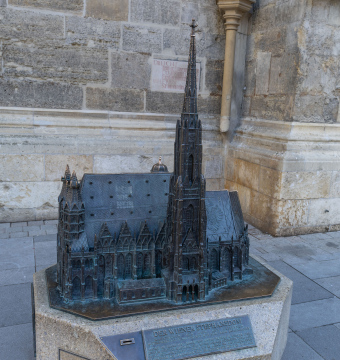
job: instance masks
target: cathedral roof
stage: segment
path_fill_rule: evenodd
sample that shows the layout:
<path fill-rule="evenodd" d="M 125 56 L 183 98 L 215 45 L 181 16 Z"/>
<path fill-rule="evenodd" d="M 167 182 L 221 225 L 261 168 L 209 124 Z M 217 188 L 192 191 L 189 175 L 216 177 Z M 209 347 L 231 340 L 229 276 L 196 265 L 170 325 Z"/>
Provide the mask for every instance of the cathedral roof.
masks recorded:
<path fill-rule="evenodd" d="M 167 207 L 170 179 L 171 173 L 160 172 L 160 173 L 134 174 L 85 174 L 82 181 L 81 194 L 82 200 L 85 206 L 85 231 L 89 240 L 90 247 L 92 247 L 95 234 L 99 235 L 102 224 L 106 222 L 109 230 L 112 236 L 120 234 L 122 225 L 126 221 L 133 237 L 137 237 L 140 231 L 142 223 L 146 222 L 151 233 L 158 232 L 166 219 Z"/>

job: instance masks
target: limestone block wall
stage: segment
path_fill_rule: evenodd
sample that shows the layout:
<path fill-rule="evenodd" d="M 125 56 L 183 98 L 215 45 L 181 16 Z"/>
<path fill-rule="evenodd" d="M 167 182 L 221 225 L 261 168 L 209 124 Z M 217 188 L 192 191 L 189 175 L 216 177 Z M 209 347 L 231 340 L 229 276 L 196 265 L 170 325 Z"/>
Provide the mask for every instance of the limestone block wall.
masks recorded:
<path fill-rule="evenodd" d="M 339 35 L 340 31 L 340 2 L 333 0 L 263 0 L 258 3 L 252 18 L 246 58 L 245 93 L 243 103 L 243 120 L 230 145 L 226 165 L 226 187 L 239 190 L 246 217 L 251 223 L 275 235 L 288 235 L 312 232 L 337 230 L 340 226 L 340 197 L 338 190 L 340 141 L 339 133 L 340 61 Z"/>
<path fill-rule="evenodd" d="M 197 36 L 197 59 L 200 69 L 198 107 L 204 126 L 204 168 L 208 189 L 224 188 L 224 170 L 225 142 L 218 130 L 221 99 L 225 35 L 223 20 L 214 0 L 187 1 L 181 0 L 0 0 L 0 221 L 21 221 L 56 218 L 57 197 L 60 189 L 60 178 L 67 163 L 81 177 L 84 172 L 132 172 L 149 171 L 160 155 L 172 171 L 175 122 L 181 111 L 183 91 L 172 84 L 170 76 L 165 83 L 155 84 L 154 77 L 159 62 L 164 72 L 167 66 L 187 61 L 189 48 L 191 19 L 196 18 L 199 25 Z M 244 26 L 237 36 L 245 43 Z"/>

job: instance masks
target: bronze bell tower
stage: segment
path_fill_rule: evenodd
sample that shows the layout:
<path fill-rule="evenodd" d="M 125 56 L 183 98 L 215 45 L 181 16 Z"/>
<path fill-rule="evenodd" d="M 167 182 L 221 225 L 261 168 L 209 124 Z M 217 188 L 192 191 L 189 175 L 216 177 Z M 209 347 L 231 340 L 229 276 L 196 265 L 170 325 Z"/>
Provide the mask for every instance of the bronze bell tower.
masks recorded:
<path fill-rule="evenodd" d="M 186 84 L 181 119 L 177 121 L 176 130 L 176 136 L 174 148 L 174 173 L 171 177 L 168 210 L 168 224 L 173 224 L 169 232 L 172 250 L 170 269 L 171 276 L 170 281 L 170 298 L 179 303 L 186 298 L 204 300 L 207 289 L 207 259 L 206 226 L 205 190 L 206 186 L 205 180 L 202 174 L 202 127 L 201 122 L 198 118 L 197 105 L 196 53 L 195 30 L 197 26 L 194 19 L 191 25 L 192 29 Z"/>

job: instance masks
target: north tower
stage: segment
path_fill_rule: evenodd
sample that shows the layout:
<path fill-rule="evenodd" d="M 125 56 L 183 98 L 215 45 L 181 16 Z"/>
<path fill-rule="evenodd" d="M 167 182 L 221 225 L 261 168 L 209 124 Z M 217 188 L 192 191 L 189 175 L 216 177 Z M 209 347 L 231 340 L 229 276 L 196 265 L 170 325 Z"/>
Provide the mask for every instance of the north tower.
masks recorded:
<path fill-rule="evenodd" d="M 177 121 L 176 130 L 176 137 L 174 147 L 174 172 L 171 178 L 170 183 L 168 210 L 168 222 L 169 226 L 168 233 L 171 239 L 171 255 L 169 286 L 169 297 L 177 303 L 189 299 L 204 300 L 208 288 L 207 283 L 208 279 L 207 272 L 206 218 L 205 197 L 206 184 L 202 171 L 202 127 L 201 122 L 198 118 L 197 105 L 197 83 L 195 30 L 197 26 L 193 19 L 191 27 L 192 27 L 186 84 L 181 119 Z"/>

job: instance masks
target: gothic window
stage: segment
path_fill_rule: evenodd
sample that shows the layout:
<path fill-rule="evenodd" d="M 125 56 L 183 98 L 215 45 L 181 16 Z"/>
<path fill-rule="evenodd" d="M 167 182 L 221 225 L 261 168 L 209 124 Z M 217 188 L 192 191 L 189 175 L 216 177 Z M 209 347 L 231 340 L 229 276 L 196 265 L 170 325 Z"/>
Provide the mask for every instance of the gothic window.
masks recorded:
<path fill-rule="evenodd" d="M 92 297 L 93 295 L 93 281 L 91 276 L 87 276 L 85 280 L 85 297 L 88 298 Z"/>
<path fill-rule="evenodd" d="M 106 276 L 108 276 L 112 275 L 112 266 L 111 255 L 107 255 L 106 258 Z"/>
<path fill-rule="evenodd" d="M 123 279 L 124 277 L 124 257 L 121 253 L 118 258 L 117 264 L 118 268 L 118 277 L 119 279 Z"/>
<path fill-rule="evenodd" d="M 213 271 L 217 271 L 218 269 L 218 254 L 216 250 L 214 249 L 212 249 L 210 258 L 211 262 L 211 270 Z"/>
<path fill-rule="evenodd" d="M 198 285 L 195 285 L 194 290 L 194 298 L 196 302 L 198 299 Z"/>
<path fill-rule="evenodd" d="M 140 252 L 137 256 L 137 277 L 138 279 L 142 278 L 143 274 L 143 254 L 141 253 Z"/>
<path fill-rule="evenodd" d="M 149 254 L 145 254 L 144 257 L 144 278 L 150 277 L 151 273 L 151 261 L 150 256 Z"/>
<path fill-rule="evenodd" d="M 157 251 L 156 256 L 156 277 L 161 277 L 162 261 L 162 253 L 159 251 Z"/>
<path fill-rule="evenodd" d="M 233 253 L 233 259 L 234 267 L 238 267 L 239 266 L 238 255 L 238 249 L 239 248 L 235 247 Z"/>
<path fill-rule="evenodd" d="M 230 253 L 227 249 L 225 252 L 224 258 L 225 264 L 225 269 L 229 274 L 231 270 L 231 258 Z"/>
<path fill-rule="evenodd" d="M 93 259 L 90 259 L 89 262 L 89 268 L 91 268 L 92 270 L 93 266 Z"/>
<path fill-rule="evenodd" d="M 194 209 L 192 205 L 189 205 L 186 211 L 187 228 L 187 229 L 191 228 L 193 231 L 194 215 Z"/>
<path fill-rule="evenodd" d="M 72 291 L 73 299 L 79 299 L 81 295 L 81 284 L 80 279 L 79 277 L 75 277 L 73 280 L 72 285 L 73 283 L 73 289 Z"/>
<path fill-rule="evenodd" d="M 98 266 L 97 285 L 97 291 L 98 297 L 103 297 L 104 291 L 104 287 L 105 269 L 105 260 L 104 256 L 100 255 L 98 261 Z"/>
<path fill-rule="evenodd" d="M 193 155 L 190 155 L 188 161 L 188 175 L 190 184 L 192 184 L 194 177 L 194 160 Z"/>
<path fill-rule="evenodd" d="M 79 269 L 81 269 L 81 262 L 79 259 L 76 264 L 76 268 Z"/>
<path fill-rule="evenodd" d="M 187 293 L 187 289 L 185 285 L 183 288 L 182 295 L 182 302 L 186 302 Z"/>
<path fill-rule="evenodd" d="M 189 270 L 189 258 L 187 257 L 183 257 L 182 268 L 184 270 Z"/>
<path fill-rule="evenodd" d="M 195 257 L 192 257 L 191 260 L 191 262 L 190 266 L 191 270 L 196 270 L 196 261 Z"/>
<path fill-rule="evenodd" d="M 128 254 L 125 259 L 125 279 L 131 279 L 132 277 L 132 255 L 130 254 Z"/>
<path fill-rule="evenodd" d="M 85 262 L 85 268 L 88 269 L 89 269 L 90 265 L 89 267 L 89 259 L 86 259 Z"/>

